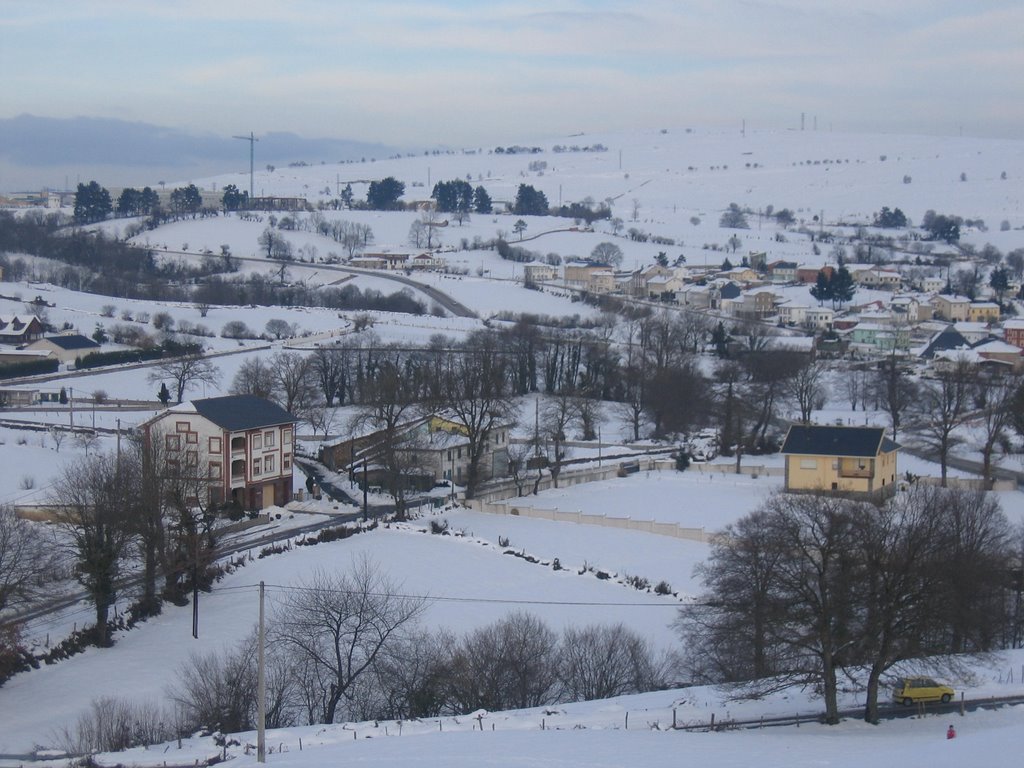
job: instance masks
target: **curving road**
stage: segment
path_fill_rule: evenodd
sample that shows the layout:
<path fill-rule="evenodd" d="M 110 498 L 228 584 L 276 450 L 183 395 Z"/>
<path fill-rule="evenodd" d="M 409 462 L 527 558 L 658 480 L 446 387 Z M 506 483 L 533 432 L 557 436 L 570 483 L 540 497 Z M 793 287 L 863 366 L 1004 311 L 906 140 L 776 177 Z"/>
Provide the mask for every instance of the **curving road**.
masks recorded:
<path fill-rule="evenodd" d="M 236 256 L 232 255 L 232 259 L 241 262 L 260 264 L 264 266 L 285 266 L 293 268 L 303 267 L 317 271 L 326 271 L 373 277 L 398 282 L 422 292 L 455 316 L 471 318 L 478 318 L 477 314 L 470 309 L 447 294 L 432 286 L 420 283 L 406 276 L 379 270 L 362 269 L 319 262 L 310 263 L 293 261 L 282 262 L 261 258 Z M 154 253 L 198 258 L 202 258 L 204 254 L 182 251 L 154 249 Z"/>

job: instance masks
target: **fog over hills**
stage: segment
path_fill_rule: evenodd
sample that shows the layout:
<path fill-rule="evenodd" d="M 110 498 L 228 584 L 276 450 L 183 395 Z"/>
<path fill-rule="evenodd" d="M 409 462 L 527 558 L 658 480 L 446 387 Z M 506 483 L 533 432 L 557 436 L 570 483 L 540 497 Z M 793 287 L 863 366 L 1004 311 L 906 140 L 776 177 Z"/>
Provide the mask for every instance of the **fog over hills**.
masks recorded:
<path fill-rule="evenodd" d="M 248 169 L 248 147 L 243 141 L 211 133 L 191 133 L 180 129 L 146 123 L 94 117 L 52 118 L 25 114 L 0 120 L 0 192 L 47 187 L 59 188 L 95 178 L 110 186 L 154 184 L 161 180 L 172 181 Z M 301 161 L 314 163 L 387 157 L 397 150 L 380 144 L 331 138 L 306 138 L 290 132 L 258 133 L 257 157 L 261 166 Z M 239 129 L 239 136 L 249 132 Z"/>

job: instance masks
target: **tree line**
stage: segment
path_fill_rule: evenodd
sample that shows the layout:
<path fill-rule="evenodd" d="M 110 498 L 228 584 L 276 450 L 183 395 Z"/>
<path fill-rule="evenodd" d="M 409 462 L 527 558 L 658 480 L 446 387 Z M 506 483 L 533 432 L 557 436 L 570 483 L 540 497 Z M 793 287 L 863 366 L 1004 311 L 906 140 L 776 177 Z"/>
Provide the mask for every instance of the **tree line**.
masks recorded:
<path fill-rule="evenodd" d="M 295 586 L 272 589 L 267 638 L 267 726 L 271 728 L 351 721 L 402 720 L 549 705 L 643 692 L 663 687 L 670 681 L 671 660 L 655 653 L 648 642 L 623 624 L 568 626 L 559 634 L 538 617 L 519 611 L 459 636 L 448 630 L 425 630 L 420 621 L 428 602 L 407 594 L 372 561 L 359 558 L 347 572 L 318 572 Z M 81 751 L 123 749 L 138 743 L 125 734 L 150 734 L 162 728 L 162 741 L 201 730 L 234 733 L 255 728 L 257 712 L 255 636 L 251 636 L 231 650 L 191 658 L 180 669 L 164 694 L 172 708 L 100 699 L 78 720 L 77 729 L 65 731 L 66 745 Z M 103 719 L 132 723 L 104 740 Z"/>
<path fill-rule="evenodd" d="M 683 636 L 689 672 L 696 682 L 742 683 L 753 696 L 799 683 L 814 688 L 823 694 L 826 722 L 838 723 L 838 694 L 845 672 L 866 676 L 865 720 L 877 723 L 879 694 L 888 672 L 901 663 L 912 669 L 916 659 L 955 670 L 956 662 L 946 654 L 975 653 L 1021 645 L 1024 616 L 1021 612 L 1020 548 L 995 497 L 981 492 L 916 485 L 879 506 L 834 496 L 776 494 L 750 514 L 726 528 L 713 545 L 710 558 L 697 568 L 705 589 L 697 604 L 682 610 L 676 624 Z"/>

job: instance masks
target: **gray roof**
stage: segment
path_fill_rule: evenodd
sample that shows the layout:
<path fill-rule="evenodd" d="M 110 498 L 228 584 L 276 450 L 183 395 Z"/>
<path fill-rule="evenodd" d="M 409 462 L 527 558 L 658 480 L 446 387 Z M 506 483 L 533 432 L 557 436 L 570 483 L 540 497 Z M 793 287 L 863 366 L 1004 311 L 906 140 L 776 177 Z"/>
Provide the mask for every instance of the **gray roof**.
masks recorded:
<path fill-rule="evenodd" d="M 783 454 L 818 455 L 852 457 L 876 457 L 880 452 L 896 450 L 897 444 L 887 439 L 883 428 L 869 427 L 817 426 L 795 425 L 790 428 L 782 448 Z"/>
<path fill-rule="evenodd" d="M 273 402 L 253 395 L 232 395 L 222 397 L 193 400 L 192 405 L 198 414 L 226 430 L 231 431 L 245 430 L 297 422 L 294 416 Z"/>
<path fill-rule="evenodd" d="M 93 340 L 80 334 L 65 334 L 56 336 L 46 337 L 44 340 L 53 344 L 58 347 L 65 350 L 93 349 L 97 349 L 101 346 Z"/>

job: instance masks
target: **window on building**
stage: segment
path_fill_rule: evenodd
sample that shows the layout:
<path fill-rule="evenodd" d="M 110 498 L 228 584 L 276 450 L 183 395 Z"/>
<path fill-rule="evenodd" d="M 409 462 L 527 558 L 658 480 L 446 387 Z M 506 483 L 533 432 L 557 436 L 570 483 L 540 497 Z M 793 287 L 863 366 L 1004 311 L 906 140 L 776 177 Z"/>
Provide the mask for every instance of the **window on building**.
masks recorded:
<path fill-rule="evenodd" d="M 291 470 L 292 462 L 290 455 L 284 455 L 282 465 L 283 471 L 287 471 Z"/>
<path fill-rule="evenodd" d="M 194 450 L 190 450 L 185 453 L 186 467 L 194 468 L 198 466 L 198 452 Z"/>
<path fill-rule="evenodd" d="M 262 435 L 258 433 L 252 436 L 252 447 L 255 449 L 262 449 Z"/>
<path fill-rule="evenodd" d="M 275 433 L 272 431 L 268 431 L 263 434 L 264 447 L 268 448 L 275 446 Z"/>
<path fill-rule="evenodd" d="M 817 469 L 817 461 L 814 459 L 801 459 L 799 465 L 801 470 L 813 470 Z"/>
<path fill-rule="evenodd" d="M 222 478 L 222 466 L 220 462 L 210 462 L 209 467 L 209 477 L 212 479 L 218 480 Z"/>
<path fill-rule="evenodd" d="M 261 474 L 261 458 L 253 459 L 252 466 L 252 474 L 255 476 Z"/>
<path fill-rule="evenodd" d="M 180 436 L 177 434 L 167 434 L 165 437 L 165 448 L 169 451 L 176 451 L 180 449 Z"/>
<path fill-rule="evenodd" d="M 209 440 L 209 444 L 208 449 L 211 454 L 219 454 L 222 449 L 222 443 L 220 437 L 210 437 Z"/>
<path fill-rule="evenodd" d="M 286 428 L 288 429 L 283 430 L 283 444 L 290 445 L 292 441 L 292 432 L 291 428 Z"/>
<path fill-rule="evenodd" d="M 183 433 L 189 431 L 189 422 L 185 421 L 176 422 L 176 432 Z"/>
<path fill-rule="evenodd" d="M 187 432 L 186 435 L 186 444 L 198 444 L 198 433 L 194 432 Z"/>
<path fill-rule="evenodd" d="M 275 457 L 272 455 L 268 455 L 263 457 L 264 468 L 264 472 L 270 473 L 275 471 Z"/>

